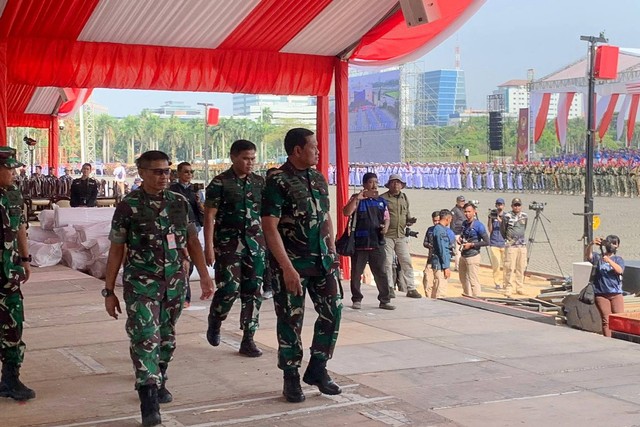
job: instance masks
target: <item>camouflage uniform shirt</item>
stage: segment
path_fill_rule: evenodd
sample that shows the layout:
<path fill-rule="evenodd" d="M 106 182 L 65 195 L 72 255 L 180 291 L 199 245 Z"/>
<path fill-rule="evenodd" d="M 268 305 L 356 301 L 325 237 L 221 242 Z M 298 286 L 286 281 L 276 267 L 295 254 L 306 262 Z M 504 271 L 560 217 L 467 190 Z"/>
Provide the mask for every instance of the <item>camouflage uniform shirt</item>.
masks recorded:
<path fill-rule="evenodd" d="M 260 255 L 264 253 L 266 245 L 261 224 L 261 211 L 262 195 L 265 184 L 264 178 L 251 172 L 244 179 L 237 176 L 231 168 L 215 177 L 207 187 L 206 194 L 205 206 L 217 209 L 214 240 L 215 244 L 216 255 L 234 253 L 239 249 L 239 243 L 241 239 L 252 255 Z"/>
<path fill-rule="evenodd" d="M 114 214 L 109 238 L 111 242 L 126 244 L 128 249 L 125 260 L 123 279 L 125 290 L 161 301 L 166 293 L 168 301 L 184 294 L 185 276 L 181 262 L 186 252 L 187 236 L 196 233 L 195 227 L 188 220 L 188 203 L 184 197 L 165 189 L 160 195 L 150 195 L 141 189 L 131 192 L 119 203 Z"/>
<path fill-rule="evenodd" d="M 283 172 L 273 175 L 267 179 L 262 202 L 262 216 L 279 217 L 278 231 L 282 238 L 285 250 L 294 267 L 301 276 L 321 276 L 335 269 L 336 256 L 329 251 L 330 231 L 329 212 L 330 208 L 328 186 L 324 176 L 314 169 L 298 170 L 288 161 L 279 169 Z"/>
<path fill-rule="evenodd" d="M 18 293 L 20 284 L 25 278 L 25 271 L 20 261 L 20 255 L 18 251 L 18 231 L 22 225 L 27 223 L 22 209 L 23 201 L 21 194 L 13 185 L 6 189 L 0 188 L 0 215 L 2 223 L 2 232 L 0 236 L 2 264 L 0 278 L 3 284 L 0 288 L 0 295 L 9 295 Z"/>

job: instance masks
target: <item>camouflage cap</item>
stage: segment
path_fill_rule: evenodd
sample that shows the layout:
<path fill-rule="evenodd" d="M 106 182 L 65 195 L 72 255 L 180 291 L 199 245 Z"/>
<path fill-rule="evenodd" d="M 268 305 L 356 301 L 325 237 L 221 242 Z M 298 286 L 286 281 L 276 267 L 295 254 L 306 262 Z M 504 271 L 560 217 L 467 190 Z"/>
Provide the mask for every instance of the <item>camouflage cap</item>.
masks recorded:
<path fill-rule="evenodd" d="M 5 147 L 0 147 L 0 164 L 8 168 L 15 168 L 22 167 L 25 165 L 16 159 L 16 149 L 9 147 L 3 146 Z"/>

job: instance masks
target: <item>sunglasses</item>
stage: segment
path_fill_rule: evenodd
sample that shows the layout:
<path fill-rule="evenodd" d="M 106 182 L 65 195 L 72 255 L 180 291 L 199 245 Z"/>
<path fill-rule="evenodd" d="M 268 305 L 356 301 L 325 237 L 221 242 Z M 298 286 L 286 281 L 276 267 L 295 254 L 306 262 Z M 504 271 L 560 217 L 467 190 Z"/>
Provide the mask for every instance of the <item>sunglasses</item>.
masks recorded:
<path fill-rule="evenodd" d="M 183 173 L 188 174 L 192 174 L 195 172 L 192 170 L 184 170 L 180 172 L 182 172 Z"/>
<path fill-rule="evenodd" d="M 522 206 L 521 203 L 517 203 L 513 204 L 514 207 L 518 207 Z"/>
<path fill-rule="evenodd" d="M 169 176 L 171 173 L 171 169 L 169 168 L 164 169 L 160 168 L 154 169 L 144 168 L 142 168 L 150 171 L 154 174 L 153 175 L 159 176 L 166 175 L 164 176 Z"/>

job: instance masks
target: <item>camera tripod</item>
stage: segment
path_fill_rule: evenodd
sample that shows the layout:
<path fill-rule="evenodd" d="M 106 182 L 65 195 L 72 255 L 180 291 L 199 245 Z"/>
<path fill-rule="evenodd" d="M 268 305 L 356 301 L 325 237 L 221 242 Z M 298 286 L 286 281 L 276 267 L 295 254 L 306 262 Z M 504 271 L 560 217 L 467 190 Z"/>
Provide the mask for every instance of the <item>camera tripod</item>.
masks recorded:
<path fill-rule="evenodd" d="M 564 274 L 554 250 L 553 246 L 550 241 L 550 239 L 543 221 L 543 219 L 550 223 L 551 222 L 547 217 L 542 214 L 542 209 L 536 209 L 535 212 L 536 212 L 531 228 L 527 245 L 527 267 L 524 271 L 528 270 L 529 262 L 532 252 L 532 248 L 534 243 L 545 243 L 549 244 L 550 249 L 556 263 L 558 267 L 562 277 L 565 277 Z M 547 240 L 543 241 L 538 241 L 535 239 L 538 228 L 538 225 L 540 225 Z"/>

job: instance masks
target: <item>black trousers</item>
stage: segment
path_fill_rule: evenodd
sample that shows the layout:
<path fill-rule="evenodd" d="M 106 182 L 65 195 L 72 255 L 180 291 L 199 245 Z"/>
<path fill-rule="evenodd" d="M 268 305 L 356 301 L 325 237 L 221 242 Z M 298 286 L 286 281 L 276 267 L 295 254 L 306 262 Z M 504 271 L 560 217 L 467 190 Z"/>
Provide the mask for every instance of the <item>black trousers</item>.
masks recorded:
<path fill-rule="evenodd" d="M 350 285 L 353 302 L 358 302 L 362 300 L 363 296 L 361 292 L 361 276 L 367 263 L 369 263 L 378 291 L 378 300 L 381 302 L 390 303 L 389 292 L 390 292 L 389 283 L 385 266 L 386 260 L 385 249 L 384 245 L 372 250 L 356 250 L 355 254 L 351 256 L 351 280 Z"/>

